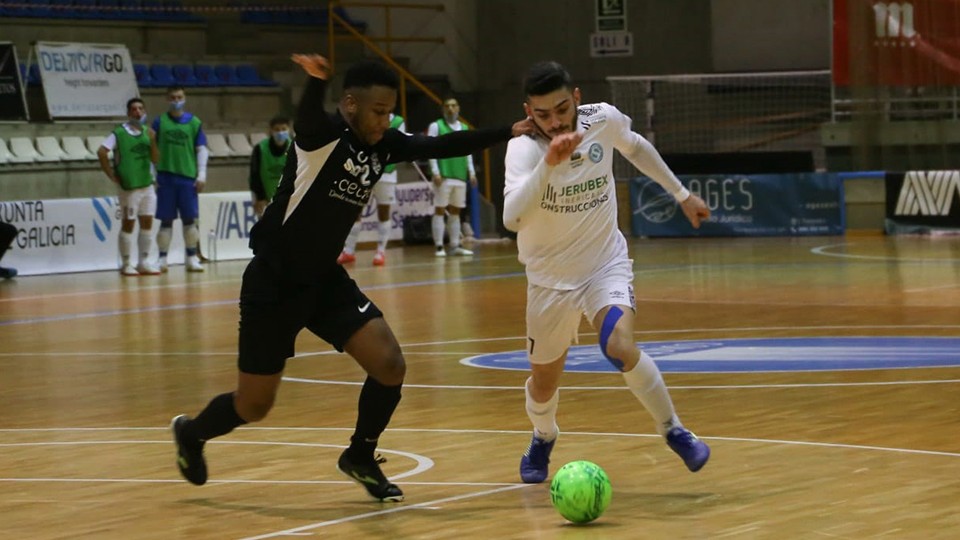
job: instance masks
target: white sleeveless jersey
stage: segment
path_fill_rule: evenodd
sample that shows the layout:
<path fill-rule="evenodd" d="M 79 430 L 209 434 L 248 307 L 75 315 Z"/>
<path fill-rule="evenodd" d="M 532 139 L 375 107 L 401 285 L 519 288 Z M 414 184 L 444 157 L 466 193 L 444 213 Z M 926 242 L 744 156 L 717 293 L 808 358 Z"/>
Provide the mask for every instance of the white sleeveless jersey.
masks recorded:
<path fill-rule="evenodd" d="M 526 266 L 528 281 L 538 286 L 566 290 L 578 288 L 607 266 L 628 259 L 627 242 L 618 227 L 616 191 L 612 169 L 614 149 L 626 149 L 632 144 L 631 119 L 606 102 L 579 106 L 576 129 L 584 135 L 582 141 L 570 158 L 550 171 L 546 186 L 538 205 L 518 232 L 519 261 Z M 505 194 L 518 187 L 547 153 L 549 143 L 542 137 L 522 136 L 509 141 L 505 159 L 506 178 L 504 190 Z"/>

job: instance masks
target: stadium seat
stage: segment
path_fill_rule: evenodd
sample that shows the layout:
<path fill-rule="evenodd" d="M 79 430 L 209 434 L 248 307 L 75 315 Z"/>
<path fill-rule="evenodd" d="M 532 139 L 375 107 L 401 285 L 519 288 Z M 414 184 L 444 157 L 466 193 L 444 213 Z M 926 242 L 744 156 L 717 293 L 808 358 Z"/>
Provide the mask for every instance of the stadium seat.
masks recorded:
<path fill-rule="evenodd" d="M 134 64 L 134 71 L 139 87 L 151 87 L 155 85 L 152 76 L 151 78 L 149 67 L 144 64 Z"/>
<path fill-rule="evenodd" d="M 210 87 L 220 86 L 220 82 L 215 73 L 213 66 L 207 65 L 196 65 L 194 68 L 194 72 L 199 86 Z"/>
<path fill-rule="evenodd" d="M 221 64 L 214 67 L 214 73 L 223 86 L 233 86 L 238 85 L 236 72 L 236 68 L 234 66 L 226 64 Z"/>
<path fill-rule="evenodd" d="M 243 86 L 276 86 L 275 82 L 264 79 L 262 79 L 254 66 L 249 64 L 238 65 L 236 69 L 237 84 Z"/>
<path fill-rule="evenodd" d="M 10 139 L 10 149 L 13 155 L 18 158 L 17 162 L 29 162 L 40 161 L 44 162 L 55 161 L 59 159 L 50 159 L 40 155 L 35 148 L 31 139 L 26 137 L 14 137 Z"/>
<path fill-rule="evenodd" d="M 154 82 L 154 86 L 165 87 L 176 84 L 176 79 L 174 78 L 172 70 L 170 66 L 166 64 L 152 64 L 150 67 L 150 74 Z"/>
<path fill-rule="evenodd" d="M 56 138 L 51 136 L 42 136 L 36 138 L 36 147 L 39 154 L 43 159 L 38 159 L 38 161 L 60 161 L 67 157 Z"/>
<path fill-rule="evenodd" d="M 194 87 L 199 85 L 199 82 L 194 73 L 194 68 L 190 65 L 182 64 L 172 65 L 172 70 L 173 76 L 177 84 L 179 84 L 185 87 Z"/>
<path fill-rule="evenodd" d="M 95 155 L 97 154 L 102 144 L 106 137 L 106 135 L 90 135 L 86 137 L 86 143 L 87 149 Z M 112 151 L 108 154 L 112 159 Z"/>
<path fill-rule="evenodd" d="M 63 158 L 66 161 L 95 160 L 97 156 L 89 151 L 81 137 L 77 136 L 64 136 L 62 139 L 62 147 L 67 157 Z"/>
<path fill-rule="evenodd" d="M 209 155 L 216 158 L 225 157 L 230 157 L 234 154 L 232 150 L 229 146 L 223 134 L 215 133 L 207 133 L 207 147 L 209 151 Z"/>
<path fill-rule="evenodd" d="M 265 133 L 260 132 L 256 133 L 251 133 L 249 138 L 251 145 L 255 145 L 259 144 L 262 140 L 267 139 L 269 135 Z"/>
<path fill-rule="evenodd" d="M 253 149 L 247 138 L 247 136 L 241 133 L 232 133 L 227 135 L 227 141 L 229 145 L 234 152 L 234 155 L 248 156 L 252 153 Z"/>
<path fill-rule="evenodd" d="M 27 82 L 28 86 L 39 86 L 42 84 L 40 72 L 38 64 L 34 63 L 29 66 L 28 71 L 28 75 Z"/>
<path fill-rule="evenodd" d="M 7 164 L 14 157 L 11 153 L 4 140 L 0 138 L 0 164 Z"/>
<path fill-rule="evenodd" d="M 120 17 L 125 20 L 133 20 L 137 21 L 145 19 L 145 14 L 141 8 L 142 5 L 140 0 L 119 0 L 119 6 L 122 8 L 120 12 Z"/>
<path fill-rule="evenodd" d="M 72 4 L 74 8 L 68 13 L 68 17 L 80 19 L 98 19 L 102 17 L 99 9 L 97 9 L 97 4 L 96 0 L 73 0 Z"/>

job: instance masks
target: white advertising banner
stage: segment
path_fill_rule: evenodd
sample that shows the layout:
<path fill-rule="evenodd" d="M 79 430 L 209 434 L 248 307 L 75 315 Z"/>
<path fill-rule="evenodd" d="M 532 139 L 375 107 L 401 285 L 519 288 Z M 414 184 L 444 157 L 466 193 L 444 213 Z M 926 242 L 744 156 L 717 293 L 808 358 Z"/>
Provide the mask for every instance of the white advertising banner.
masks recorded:
<path fill-rule="evenodd" d="M 130 55 L 126 46 L 121 44 L 101 44 L 38 42 L 36 46 L 37 58 L 43 88 L 51 118 L 74 117 L 126 117 L 126 101 L 140 95 Z"/>
<path fill-rule="evenodd" d="M 16 268 L 21 275 L 30 275 L 119 269 L 118 241 L 121 222 L 117 196 L 91 198 L 17 201 L 0 202 L 0 220 L 18 227 L 18 234 L 3 261 L 4 265 Z M 204 193 L 199 196 L 201 251 L 210 260 L 232 260 L 253 258 L 248 244 L 251 230 L 256 221 L 249 191 Z M 433 213 L 433 189 L 429 182 L 398 183 L 397 200 L 392 209 L 390 240 L 401 240 L 403 219 L 412 215 L 429 215 Z M 375 203 L 371 202 L 363 210 L 361 242 L 377 242 L 377 216 Z M 185 258 L 181 221 L 176 219 L 167 261 L 172 265 L 182 264 Z M 150 260 L 155 261 L 158 254 L 155 243 Z M 154 238 L 159 226 L 158 220 L 154 220 Z"/>
<path fill-rule="evenodd" d="M 421 181 L 398 183 L 396 191 L 396 201 L 391 210 L 390 221 L 391 225 L 389 237 L 390 240 L 401 240 L 403 231 L 403 220 L 408 216 L 433 215 L 434 211 L 434 194 L 432 183 Z M 378 242 L 377 232 L 378 220 L 376 205 L 376 201 L 372 199 L 364 208 L 362 214 L 362 227 L 358 242 Z"/>
<path fill-rule="evenodd" d="M 198 222 L 201 239 L 201 250 L 205 257 L 214 260 L 247 259 L 252 258 L 252 252 L 248 246 L 251 229 L 256 222 L 256 216 L 254 211 L 250 191 L 236 192 L 204 193 L 200 195 L 199 204 L 200 217 Z"/>
<path fill-rule="evenodd" d="M 0 220 L 18 227 L 18 234 L 3 260 L 4 265 L 16 268 L 20 275 L 27 275 L 119 269 L 119 257 L 118 242 L 121 222 L 117 197 L 99 197 L 95 198 L 18 201 L 0 202 Z M 177 220 L 170 255 L 170 263 L 183 263 L 184 254 L 181 229 Z"/>

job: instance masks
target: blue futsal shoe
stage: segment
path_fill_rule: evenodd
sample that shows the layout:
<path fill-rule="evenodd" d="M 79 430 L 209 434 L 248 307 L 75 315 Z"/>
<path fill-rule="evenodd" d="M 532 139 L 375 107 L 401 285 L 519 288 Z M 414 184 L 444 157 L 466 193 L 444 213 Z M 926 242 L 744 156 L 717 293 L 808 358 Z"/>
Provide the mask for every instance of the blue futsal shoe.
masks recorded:
<path fill-rule="evenodd" d="M 669 447 L 682 458 L 688 469 L 692 472 L 697 472 L 705 465 L 710 456 L 710 449 L 708 445 L 700 440 L 694 433 L 682 427 L 674 427 L 666 434 L 666 441 Z"/>
<path fill-rule="evenodd" d="M 534 435 L 527 450 L 521 459 L 520 466 L 520 474 L 521 478 L 524 483 L 542 483 L 547 479 L 549 471 L 548 470 L 549 458 L 557 438 L 548 442 Z"/>

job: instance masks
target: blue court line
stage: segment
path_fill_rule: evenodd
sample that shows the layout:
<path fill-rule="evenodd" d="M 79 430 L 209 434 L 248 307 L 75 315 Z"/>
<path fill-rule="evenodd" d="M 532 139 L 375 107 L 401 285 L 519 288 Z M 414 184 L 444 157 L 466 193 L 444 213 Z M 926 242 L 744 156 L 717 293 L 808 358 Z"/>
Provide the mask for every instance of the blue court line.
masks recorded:
<path fill-rule="evenodd" d="M 112 310 L 81 313 L 24 319 L 17 319 L 6 321 L 0 321 L 0 327 L 7 326 L 67 321 L 124 315 L 169 311 L 192 309 L 233 304 L 238 304 L 238 299 L 164 306 L 158 306 L 121 310 Z M 450 279 L 407 282 L 361 287 L 362 291 L 394 289 L 450 283 L 467 282 L 511 278 L 524 276 L 524 272 L 515 272 L 511 273 L 485 276 L 472 276 L 449 280 Z"/>

